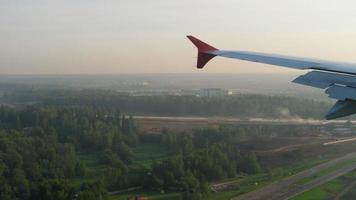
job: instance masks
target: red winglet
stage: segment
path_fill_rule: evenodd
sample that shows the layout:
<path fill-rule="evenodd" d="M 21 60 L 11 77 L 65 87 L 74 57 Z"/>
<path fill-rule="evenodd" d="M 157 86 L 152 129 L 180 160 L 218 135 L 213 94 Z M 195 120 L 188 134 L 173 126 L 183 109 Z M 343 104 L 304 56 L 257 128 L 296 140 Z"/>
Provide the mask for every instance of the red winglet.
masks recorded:
<path fill-rule="evenodd" d="M 209 52 L 218 50 L 218 49 L 196 38 L 192 36 L 187 36 L 187 37 L 198 49 L 198 53 L 197 68 L 203 68 L 210 60 L 216 56 L 217 55 L 210 54 Z"/>

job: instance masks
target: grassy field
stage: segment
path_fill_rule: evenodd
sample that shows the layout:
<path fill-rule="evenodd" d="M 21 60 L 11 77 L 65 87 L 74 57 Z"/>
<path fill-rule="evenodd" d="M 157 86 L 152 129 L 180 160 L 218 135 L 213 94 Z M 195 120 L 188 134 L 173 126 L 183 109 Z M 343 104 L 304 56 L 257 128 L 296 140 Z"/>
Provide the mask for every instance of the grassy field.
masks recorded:
<path fill-rule="evenodd" d="M 119 195 L 110 196 L 109 199 L 110 200 L 127 200 L 127 198 L 132 197 L 138 196 L 141 197 L 146 197 L 150 199 L 151 200 L 180 200 L 181 194 L 179 193 L 164 193 L 156 192 L 138 191 L 134 191 L 136 192 L 127 193 Z"/>
<path fill-rule="evenodd" d="M 353 171 L 329 182 L 318 187 L 308 191 L 292 199 L 293 200 L 320 200 L 333 199 L 346 187 L 352 182 L 356 179 L 356 171 Z"/>
<path fill-rule="evenodd" d="M 85 164 L 86 168 L 86 173 L 84 178 L 74 178 L 70 180 L 70 184 L 75 187 L 78 188 L 80 187 L 83 182 L 89 182 L 97 180 L 101 178 L 105 172 L 106 166 L 101 164 L 100 163 L 100 154 L 95 154 L 79 153 L 78 156 L 81 161 Z"/>
<path fill-rule="evenodd" d="M 159 145 L 152 144 L 146 143 L 148 144 L 141 144 L 137 147 L 133 148 L 134 158 L 132 162 L 129 166 L 129 172 L 131 176 L 139 175 L 145 170 L 149 170 L 154 161 L 159 161 L 170 156 L 169 152 L 166 149 Z M 70 180 L 71 185 L 75 186 L 78 189 L 83 182 L 94 181 L 100 179 L 105 172 L 106 165 L 100 164 L 100 154 L 79 153 L 78 156 L 84 163 L 87 169 L 86 174 L 84 178 L 75 178 Z M 134 191 L 118 195 L 110 196 L 109 200 L 125 200 L 129 197 L 137 196 L 144 196 L 154 200 L 171 200 L 180 199 L 180 193 L 166 193 L 156 192 L 138 191 Z"/>
<path fill-rule="evenodd" d="M 135 167 L 139 166 L 150 167 L 154 161 L 159 161 L 170 156 L 169 152 L 164 148 L 160 145 L 147 143 L 145 144 L 141 144 L 137 147 L 133 149 L 134 157 L 134 159 L 132 163 L 129 167 Z"/>
<path fill-rule="evenodd" d="M 157 161 L 160 161 L 170 156 L 170 153 L 166 149 L 159 145 L 153 144 L 140 144 L 139 147 L 133 149 L 134 156 L 134 160 L 129 166 L 129 170 L 132 176 L 138 175 L 138 177 L 143 170 L 149 170 L 152 164 Z M 129 197 L 133 197 L 138 196 L 143 197 L 147 197 L 151 200 L 179 200 L 181 195 L 180 193 L 174 192 L 170 192 L 166 193 L 160 192 L 144 191 L 141 190 L 137 191 L 124 193 L 117 195 L 110 196 L 109 200 L 125 200 Z"/>

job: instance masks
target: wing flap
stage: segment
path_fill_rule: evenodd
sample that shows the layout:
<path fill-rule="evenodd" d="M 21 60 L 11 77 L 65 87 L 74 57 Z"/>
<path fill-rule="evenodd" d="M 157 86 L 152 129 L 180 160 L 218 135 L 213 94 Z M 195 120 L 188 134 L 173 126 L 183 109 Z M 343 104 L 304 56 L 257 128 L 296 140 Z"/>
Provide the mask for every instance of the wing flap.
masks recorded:
<path fill-rule="evenodd" d="M 331 99 L 332 98 L 344 101 L 348 99 L 351 100 L 356 100 L 356 77 L 351 75 L 334 73 L 318 71 L 313 71 L 301 76 L 292 81 L 295 83 L 301 84 L 322 89 L 326 89 L 325 93 L 327 93 Z"/>
<path fill-rule="evenodd" d="M 340 100 L 356 100 L 356 88 L 354 88 L 343 86 L 338 85 L 334 85 L 330 87 L 326 90 L 327 95 L 328 93 L 329 95 L 329 97 L 332 98 Z"/>
<path fill-rule="evenodd" d="M 338 118 L 347 116 L 356 113 L 356 101 L 350 100 L 346 100 L 344 101 L 339 101 L 332 107 L 328 113 L 327 112 L 326 119 L 328 119 L 329 120 Z"/>
<path fill-rule="evenodd" d="M 325 89 L 335 84 L 347 86 L 356 88 L 356 76 L 355 76 L 344 74 L 335 73 L 318 71 L 312 71 L 304 75 L 300 76 L 294 80 L 292 82 L 304 85 L 305 85 L 322 89 Z"/>

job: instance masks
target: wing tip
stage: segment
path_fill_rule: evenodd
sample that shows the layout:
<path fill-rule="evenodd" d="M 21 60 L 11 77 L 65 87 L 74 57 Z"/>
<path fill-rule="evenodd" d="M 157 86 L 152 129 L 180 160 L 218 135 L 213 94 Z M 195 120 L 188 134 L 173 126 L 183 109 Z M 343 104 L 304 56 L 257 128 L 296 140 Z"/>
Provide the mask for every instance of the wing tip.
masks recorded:
<path fill-rule="evenodd" d="M 191 35 L 187 35 L 186 37 L 197 47 L 199 52 L 206 52 L 220 50 L 206 43 L 195 37 Z"/>
<path fill-rule="evenodd" d="M 197 47 L 198 51 L 197 67 L 198 69 L 202 69 L 210 60 L 216 56 L 216 55 L 208 53 L 212 51 L 217 51 L 218 49 L 206 43 L 191 35 L 187 35 L 186 37 Z"/>

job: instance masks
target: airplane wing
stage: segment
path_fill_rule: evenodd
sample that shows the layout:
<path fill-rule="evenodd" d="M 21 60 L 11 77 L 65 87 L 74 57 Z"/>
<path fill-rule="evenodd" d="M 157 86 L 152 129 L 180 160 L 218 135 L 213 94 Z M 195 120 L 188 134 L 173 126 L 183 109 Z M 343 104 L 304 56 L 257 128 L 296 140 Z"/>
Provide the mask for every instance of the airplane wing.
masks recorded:
<path fill-rule="evenodd" d="M 333 119 L 350 115 L 356 113 L 356 64 L 352 63 L 337 62 L 306 58 L 302 58 L 272 54 L 258 53 L 256 52 L 240 51 L 220 50 L 192 36 L 187 36 L 190 41 L 198 48 L 197 68 L 201 69 L 213 58 L 217 56 L 242 60 L 285 67 L 304 70 L 308 69 L 313 70 L 306 74 L 298 77 L 292 82 L 318 88 L 325 89 L 325 91 L 329 96 L 331 98 L 338 100 L 326 115 L 326 119 Z"/>

